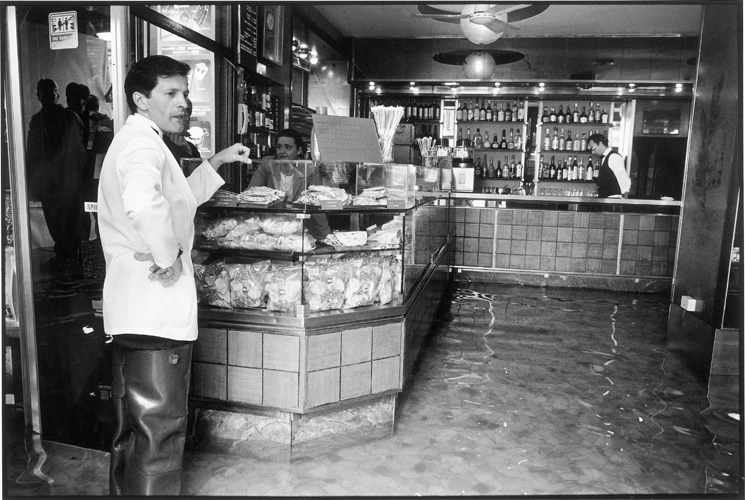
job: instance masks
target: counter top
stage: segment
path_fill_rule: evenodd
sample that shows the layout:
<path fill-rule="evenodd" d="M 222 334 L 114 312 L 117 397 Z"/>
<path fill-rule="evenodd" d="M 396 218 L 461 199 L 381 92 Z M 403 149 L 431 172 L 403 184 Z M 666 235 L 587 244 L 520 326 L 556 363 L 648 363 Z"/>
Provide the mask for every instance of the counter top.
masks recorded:
<path fill-rule="evenodd" d="M 518 195 L 503 195 L 487 193 L 475 193 L 453 192 L 449 194 L 454 199 L 497 201 L 506 201 L 532 203 L 539 202 L 543 203 L 574 204 L 610 205 L 629 206 L 646 206 L 669 207 L 680 207 L 682 202 L 674 200 L 644 200 L 640 199 L 608 198 L 587 197 L 575 196 L 548 196 Z"/>

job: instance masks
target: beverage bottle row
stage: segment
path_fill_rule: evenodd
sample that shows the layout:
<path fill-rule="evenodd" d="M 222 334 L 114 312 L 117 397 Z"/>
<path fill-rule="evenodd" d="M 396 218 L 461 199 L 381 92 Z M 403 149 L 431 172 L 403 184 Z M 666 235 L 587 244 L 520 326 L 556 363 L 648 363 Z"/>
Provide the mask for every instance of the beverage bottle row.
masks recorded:
<path fill-rule="evenodd" d="M 278 130 L 280 122 L 279 117 L 279 97 L 266 93 L 259 93 L 255 88 L 251 88 L 251 94 L 247 96 L 248 114 L 249 122 L 252 126 L 272 130 Z"/>
<path fill-rule="evenodd" d="M 496 167 L 494 163 L 494 158 L 490 158 L 487 164 L 487 155 L 483 155 L 483 164 L 481 158 L 477 157 L 475 165 L 475 178 L 500 179 L 523 179 L 524 173 L 524 168 L 519 158 L 516 159 L 515 155 L 511 155 L 511 159 L 507 156 L 504 157 L 504 164 L 501 160 L 497 160 Z"/>
<path fill-rule="evenodd" d="M 555 126 L 553 130 L 553 135 L 550 134 L 548 128 L 544 128 L 545 134 L 542 141 L 542 145 L 541 149 L 544 151 L 577 151 L 582 152 L 587 150 L 588 136 L 601 132 L 599 130 L 583 132 L 581 136 L 578 134 L 573 135 L 570 128 L 565 136 L 563 127 L 559 133 L 559 128 Z M 602 132 L 607 139 L 607 129 Z"/>
<path fill-rule="evenodd" d="M 524 109 L 523 102 L 513 101 L 512 106 L 507 102 L 488 100 L 488 101 L 475 99 L 476 100 L 459 100 L 459 106 L 456 110 L 456 121 L 460 122 L 471 121 L 517 122 L 524 122 Z"/>
<path fill-rule="evenodd" d="M 483 136 L 477 127 L 475 135 L 471 138 L 471 129 L 467 128 L 465 140 L 462 134 L 464 128 L 459 128 L 458 140 L 456 144 L 477 149 L 499 149 L 522 150 L 523 142 L 521 135 L 520 129 L 510 128 L 509 138 L 506 129 L 502 129 L 501 139 L 496 132 L 490 140 L 488 130 L 485 131 Z"/>
<path fill-rule="evenodd" d="M 561 103 L 557 111 L 555 106 L 551 106 L 550 111 L 548 106 L 544 106 L 542 115 L 539 122 L 545 124 L 552 123 L 556 123 L 560 124 L 565 123 L 600 123 L 605 124 L 609 123 L 609 115 L 606 108 L 600 109 L 600 103 L 594 104 L 590 101 L 589 112 L 583 104 L 581 111 L 575 101 L 573 110 L 568 103 L 565 111 Z"/>
<path fill-rule="evenodd" d="M 370 108 L 377 106 L 402 107 L 404 110 L 403 120 L 413 121 L 414 120 L 440 120 L 440 100 L 436 99 L 432 100 L 419 100 L 387 99 L 371 99 L 369 104 Z M 372 116 L 370 112 L 368 116 Z"/>
<path fill-rule="evenodd" d="M 551 161 L 549 165 L 545 163 L 543 155 L 541 155 L 538 174 L 538 179 L 573 181 L 592 181 L 597 179 L 599 172 L 599 164 L 593 166 L 592 157 L 588 157 L 586 167 L 582 158 L 569 156 L 564 158 L 562 163 L 560 159 L 558 166 L 555 162 L 555 157 L 551 155 Z"/>

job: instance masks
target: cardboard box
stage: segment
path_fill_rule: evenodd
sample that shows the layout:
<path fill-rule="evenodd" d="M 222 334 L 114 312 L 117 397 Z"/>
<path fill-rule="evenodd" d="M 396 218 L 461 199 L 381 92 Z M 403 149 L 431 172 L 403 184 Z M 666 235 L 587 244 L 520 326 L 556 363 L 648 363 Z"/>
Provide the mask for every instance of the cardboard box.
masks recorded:
<path fill-rule="evenodd" d="M 406 164 L 419 165 L 421 161 L 421 154 L 418 145 L 399 145 L 393 144 L 393 162 L 399 164 Z"/>
<path fill-rule="evenodd" d="M 413 124 L 407 124 L 403 123 L 398 125 L 395 133 L 393 139 L 393 145 L 409 145 L 415 142 L 415 128 Z"/>

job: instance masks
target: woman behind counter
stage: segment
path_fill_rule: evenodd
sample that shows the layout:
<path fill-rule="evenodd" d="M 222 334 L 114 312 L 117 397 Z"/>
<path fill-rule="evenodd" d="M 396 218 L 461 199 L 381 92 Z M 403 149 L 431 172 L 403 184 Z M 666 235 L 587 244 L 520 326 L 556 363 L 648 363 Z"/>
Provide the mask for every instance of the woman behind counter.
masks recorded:
<path fill-rule="evenodd" d="M 319 170 L 315 167 L 310 167 L 304 173 L 288 162 L 303 159 L 307 150 L 306 146 L 300 133 L 292 129 L 284 129 L 278 132 L 276 147 L 277 154 L 273 161 L 263 162 L 254 172 L 248 187 L 263 186 L 286 192 L 286 201 L 291 202 L 296 200 L 307 187 L 313 185 L 323 185 Z M 325 214 L 312 214 L 308 222 L 308 230 L 315 239 L 322 239 L 331 232 Z"/>

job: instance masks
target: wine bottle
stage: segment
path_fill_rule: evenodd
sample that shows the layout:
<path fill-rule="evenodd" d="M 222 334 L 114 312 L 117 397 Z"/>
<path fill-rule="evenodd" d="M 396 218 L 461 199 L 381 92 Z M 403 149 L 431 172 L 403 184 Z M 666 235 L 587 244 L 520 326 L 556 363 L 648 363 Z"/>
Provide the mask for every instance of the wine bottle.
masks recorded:
<path fill-rule="evenodd" d="M 568 104 L 566 109 L 565 118 L 565 123 L 572 123 L 572 115 L 569 104 Z"/>
<path fill-rule="evenodd" d="M 542 149 L 543 151 L 547 151 L 551 149 L 551 143 L 550 130 L 549 128 L 544 126 L 542 129 L 543 134 L 544 133 Z"/>
<path fill-rule="evenodd" d="M 548 123 L 550 120 L 550 119 L 547 106 L 544 106 L 544 111 L 543 115 L 541 119 L 541 123 L 544 124 Z"/>
<path fill-rule="evenodd" d="M 560 104 L 559 109 L 557 115 L 557 122 L 561 124 L 562 123 L 564 123 L 565 117 L 565 115 L 563 111 L 563 106 L 561 105 Z"/>
<path fill-rule="evenodd" d="M 492 121 L 493 119 L 493 110 L 491 105 L 491 101 L 489 101 L 489 104 L 486 110 L 486 121 Z"/>
<path fill-rule="evenodd" d="M 464 144 L 462 134 L 462 128 L 459 128 L 458 131 L 458 140 L 457 138 L 456 146 L 464 146 Z"/>
<path fill-rule="evenodd" d="M 549 167 L 549 178 L 551 179 L 555 179 L 557 170 L 555 163 L 555 157 L 551 155 L 551 161 Z"/>
<path fill-rule="evenodd" d="M 574 105 L 574 109 L 572 115 L 572 120 L 575 124 L 576 123 L 580 121 L 578 105 L 576 102 Z"/>
<path fill-rule="evenodd" d="M 521 161 L 520 157 L 517 161 L 515 169 L 515 173 L 516 177 L 517 178 L 522 180 L 524 177 L 524 168 L 521 162 Z"/>
<path fill-rule="evenodd" d="M 501 176 L 505 179 L 509 179 L 510 177 L 510 168 L 508 158 L 506 155 L 505 158 L 504 163 L 502 169 L 503 175 Z"/>
<path fill-rule="evenodd" d="M 559 136 L 558 150 L 562 150 L 561 151 L 565 150 L 566 141 L 564 135 L 564 130 L 562 127 L 561 132 Z"/>
<path fill-rule="evenodd" d="M 576 151 L 583 151 L 581 148 L 581 141 L 578 133 L 574 136 L 573 145 L 573 150 Z"/>
<path fill-rule="evenodd" d="M 569 167 L 566 156 L 563 161 L 562 175 L 562 179 L 565 180 L 569 180 Z"/>
<path fill-rule="evenodd" d="M 496 121 L 501 122 L 505 121 L 505 115 L 502 102 L 500 100 L 498 103 L 498 109 L 497 114 Z"/>
<path fill-rule="evenodd" d="M 581 138 L 580 143 L 579 151 L 586 151 L 587 149 L 587 144 L 586 133 L 583 133 Z"/>
<path fill-rule="evenodd" d="M 567 137 L 565 143 L 565 150 L 570 151 L 574 150 L 573 149 L 574 145 L 571 134 L 571 130 L 568 130 Z"/>
<path fill-rule="evenodd" d="M 499 179 L 503 178 L 503 174 L 501 162 L 502 161 L 498 160 L 497 165 L 495 171 L 495 177 Z"/>
<path fill-rule="evenodd" d="M 515 155 L 512 155 L 510 165 L 510 178 L 512 179 L 516 178 L 516 168 Z"/>
<path fill-rule="evenodd" d="M 471 101 L 469 101 L 469 105 L 467 115 L 467 121 L 473 121 L 474 119 L 474 115 L 473 102 Z"/>
<path fill-rule="evenodd" d="M 437 100 L 434 103 L 434 119 L 438 121 L 440 120 L 440 112 L 441 114 L 440 106 L 440 102 L 441 101 Z"/>
<path fill-rule="evenodd" d="M 500 148 L 503 149 L 507 149 L 508 147 L 508 145 L 506 137 L 506 129 L 503 129 L 502 132 L 502 138 L 500 144 Z"/>
<path fill-rule="evenodd" d="M 588 123 L 588 116 L 586 113 L 586 109 L 584 105 L 582 108 L 582 111 L 579 117 L 579 122 L 582 123 Z"/>
<path fill-rule="evenodd" d="M 508 102 L 505 107 L 506 108 L 504 114 L 504 121 L 508 122 L 512 121 L 512 112 Z"/>
<path fill-rule="evenodd" d="M 467 128 L 467 134 L 465 146 L 468 147 L 472 147 L 471 136 L 471 129 L 469 128 Z"/>
<path fill-rule="evenodd" d="M 606 124 L 609 122 L 609 116 L 607 111 L 604 107 L 601 116 L 601 120 L 600 118 L 601 123 Z"/>
<path fill-rule="evenodd" d="M 512 114 L 512 121 L 518 121 L 519 115 L 516 101 L 513 101 Z"/>
<path fill-rule="evenodd" d="M 514 129 L 511 128 L 510 131 L 509 139 L 507 145 L 507 149 L 514 149 Z"/>
<path fill-rule="evenodd" d="M 586 169 L 585 180 L 590 181 L 592 181 L 594 177 L 594 171 L 593 167 L 592 158 L 588 156 L 588 161 Z"/>
<path fill-rule="evenodd" d="M 493 158 L 491 158 L 490 161 L 487 171 L 487 178 L 492 178 L 492 180 L 495 176 L 495 169 L 493 161 Z"/>
<path fill-rule="evenodd" d="M 593 180 L 597 180 L 599 175 L 600 160 L 599 162 L 595 164 L 593 168 Z M 591 159 L 590 162 L 591 164 Z"/>
<path fill-rule="evenodd" d="M 519 104 L 518 111 L 517 113 L 518 117 L 517 121 L 522 122 L 524 121 L 524 105 L 522 100 Z"/>
<path fill-rule="evenodd" d="M 572 171 L 573 169 L 572 178 L 574 180 L 582 180 L 581 173 L 579 166 L 578 161 L 576 156 L 574 156 L 572 164 Z"/>
<path fill-rule="evenodd" d="M 484 107 L 484 103 L 482 100 L 481 105 L 479 112 L 479 120 L 481 121 L 485 121 L 486 119 L 486 108 Z"/>
<path fill-rule="evenodd" d="M 601 113 L 600 104 L 598 103 L 596 103 L 595 114 L 595 122 L 597 123 L 601 123 Z"/>
<path fill-rule="evenodd" d="M 551 149 L 554 150 L 558 150 L 559 148 L 559 143 L 558 132 L 557 127 L 554 127 L 553 135 L 551 145 Z"/>
<path fill-rule="evenodd" d="M 463 121 L 463 100 L 459 101 L 459 106 L 456 111 L 456 121 L 459 122 Z"/>
<path fill-rule="evenodd" d="M 595 123 L 595 117 L 594 106 L 593 102 L 590 102 L 588 113 L 588 122 L 591 123 Z"/>

